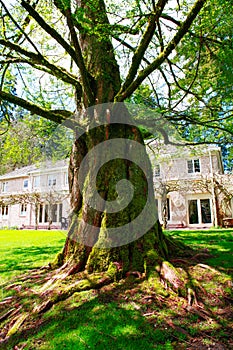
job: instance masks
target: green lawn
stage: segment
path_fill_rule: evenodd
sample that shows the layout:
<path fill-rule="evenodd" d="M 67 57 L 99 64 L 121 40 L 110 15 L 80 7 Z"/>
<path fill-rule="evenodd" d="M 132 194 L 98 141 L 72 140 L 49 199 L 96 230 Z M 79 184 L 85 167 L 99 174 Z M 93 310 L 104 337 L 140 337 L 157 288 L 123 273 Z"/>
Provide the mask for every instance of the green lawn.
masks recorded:
<path fill-rule="evenodd" d="M 175 238 L 189 246 L 195 249 L 201 249 L 205 250 L 209 253 L 214 257 L 209 258 L 206 262 L 213 267 L 223 269 L 233 269 L 233 229 L 224 229 L 216 230 L 218 229 L 205 230 L 201 230 L 181 230 L 167 231 L 166 234 L 170 235 Z"/>
<path fill-rule="evenodd" d="M 178 297 L 172 290 L 158 289 L 153 281 L 123 280 L 105 287 L 99 291 L 92 290 L 76 293 L 64 301 L 57 304 L 51 309 L 37 319 L 26 323 L 24 331 L 14 334 L 3 349 L 11 349 L 15 348 L 29 350 L 54 350 L 58 349 L 83 350 L 87 349 L 96 350 L 138 350 L 182 350 L 188 348 L 193 344 L 197 346 L 228 346 L 231 325 L 229 321 L 230 310 L 228 310 L 230 274 L 233 267 L 233 230 L 223 230 L 169 231 L 165 233 L 197 249 L 202 249 L 212 255 L 204 262 L 210 265 L 213 270 L 204 270 L 209 279 L 207 284 L 203 284 L 207 292 L 205 301 L 201 301 L 207 313 L 197 314 L 194 309 L 187 309 L 187 299 Z M 11 278 L 52 261 L 63 245 L 66 237 L 66 231 L 36 231 L 0 230 L 0 272 L 1 280 L 4 284 Z M 28 310 L 28 303 L 36 303 L 36 295 L 31 299 L 25 295 L 24 308 Z M 216 289 L 217 282 L 221 288 Z M 26 285 L 29 289 L 34 286 Z M 28 289 L 23 285 L 26 293 Z"/>
<path fill-rule="evenodd" d="M 0 230 L 0 284 L 9 279 L 25 272 L 30 269 L 38 268 L 46 264 L 53 259 L 53 258 L 61 249 L 64 244 L 66 236 L 66 231 L 48 231 L 20 230 Z"/>

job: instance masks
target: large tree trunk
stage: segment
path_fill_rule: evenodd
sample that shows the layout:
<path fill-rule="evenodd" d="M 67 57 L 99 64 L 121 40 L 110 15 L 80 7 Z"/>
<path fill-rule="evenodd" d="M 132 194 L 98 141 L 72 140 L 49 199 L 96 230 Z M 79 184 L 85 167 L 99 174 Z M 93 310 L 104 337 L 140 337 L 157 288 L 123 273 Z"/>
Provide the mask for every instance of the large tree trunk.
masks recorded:
<path fill-rule="evenodd" d="M 144 146 L 142 137 L 138 128 L 130 122 L 130 115 L 123 104 L 108 104 L 113 101 L 121 86 L 119 68 L 115 58 L 113 47 L 107 32 L 100 38 L 94 35 L 96 24 L 102 26 L 104 31 L 109 24 L 105 11 L 103 1 L 99 0 L 89 6 L 89 2 L 81 0 L 80 5 L 89 19 L 90 31 L 81 30 L 79 40 L 89 77 L 89 87 L 83 86 L 83 99 L 78 101 L 77 107 L 78 113 L 88 121 L 88 129 L 85 134 L 77 138 L 72 151 L 69 170 L 69 179 L 71 195 L 71 222 L 68 235 L 60 261 L 61 263 L 74 262 L 74 271 L 79 271 L 85 269 L 89 271 L 105 271 L 114 268 L 124 273 L 133 269 L 142 272 L 159 262 L 166 254 L 166 247 L 160 227 L 157 221 L 157 209 L 154 202 L 152 174 L 149 159 Z M 121 183 L 123 179 L 131 183 L 135 192 L 127 205 L 123 205 L 131 195 L 130 189 L 124 190 L 125 182 Z M 117 185 L 119 181 L 123 188 L 118 197 Z M 98 175 L 95 180 L 95 169 L 99 169 Z M 88 110 L 92 101 L 95 101 L 93 107 Z M 99 147 L 97 154 L 92 152 Z"/>
<path fill-rule="evenodd" d="M 153 194 L 152 173 L 150 164 L 140 132 L 135 126 L 124 124 L 111 124 L 92 129 L 75 142 L 71 156 L 69 171 L 69 175 L 71 195 L 71 223 L 67 240 L 63 252 L 63 262 L 72 261 L 77 271 L 86 269 L 90 272 L 95 271 L 105 271 L 114 266 L 123 273 L 130 271 L 136 271 L 143 272 L 161 261 L 161 257 L 166 257 L 166 246 L 157 219 L 157 211 Z M 124 182 L 122 192 L 117 193 L 119 182 L 124 179 L 129 181 L 133 185 L 132 201 L 130 197 L 131 191 Z"/>

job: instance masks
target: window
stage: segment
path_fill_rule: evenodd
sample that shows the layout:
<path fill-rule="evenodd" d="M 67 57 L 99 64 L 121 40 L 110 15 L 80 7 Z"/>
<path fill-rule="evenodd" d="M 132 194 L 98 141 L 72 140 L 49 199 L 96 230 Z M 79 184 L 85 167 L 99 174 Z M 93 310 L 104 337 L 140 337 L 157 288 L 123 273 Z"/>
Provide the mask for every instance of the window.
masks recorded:
<path fill-rule="evenodd" d="M 189 224 L 199 224 L 212 223 L 211 210 L 211 206 L 210 199 L 193 199 L 188 201 L 189 220 Z"/>
<path fill-rule="evenodd" d="M 171 219 L 170 204 L 170 199 L 171 198 L 167 197 L 165 202 L 163 202 L 163 207 L 162 209 L 163 213 L 163 217 L 167 219 L 169 221 Z"/>
<path fill-rule="evenodd" d="M 48 178 L 48 186 L 55 186 L 56 184 L 56 177 L 53 175 L 49 175 Z"/>
<path fill-rule="evenodd" d="M 159 177 L 160 175 L 160 166 L 158 163 L 156 166 L 155 164 L 154 173 L 155 177 Z"/>
<path fill-rule="evenodd" d="M 199 223 L 198 212 L 197 200 L 189 200 L 189 223 L 191 224 L 195 224 Z"/>
<path fill-rule="evenodd" d="M 64 184 L 67 185 L 68 185 L 68 173 L 67 171 L 64 175 Z"/>
<path fill-rule="evenodd" d="M 39 209 L 39 223 L 48 223 L 51 218 L 52 223 L 53 222 L 61 222 L 62 212 L 62 203 L 58 204 L 52 204 L 50 205 L 46 204 L 44 205 L 40 204 Z"/>
<path fill-rule="evenodd" d="M 3 205 L 1 209 L 1 212 L 2 216 L 8 216 L 8 214 L 9 210 L 7 209 L 9 209 L 8 206 L 9 205 Z"/>
<path fill-rule="evenodd" d="M 8 190 L 8 182 L 3 182 L 2 185 L 2 192 L 7 192 Z"/>
<path fill-rule="evenodd" d="M 27 211 L 27 204 L 21 204 L 20 209 L 20 214 L 21 216 L 25 216 Z"/>
<path fill-rule="evenodd" d="M 195 159 L 193 160 L 188 160 L 187 163 L 188 169 L 188 173 L 193 173 L 200 172 L 200 163 L 199 159 Z"/>
<path fill-rule="evenodd" d="M 34 188 L 36 188 L 40 187 L 40 176 L 35 176 L 33 180 L 33 184 Z"/>
<path fill-rule="evenodd" d="M 25 180 L 24 180 L 23 184 L 23 188 L 26 189 L 28 188 L 28 179 L 27 179 Z"/>

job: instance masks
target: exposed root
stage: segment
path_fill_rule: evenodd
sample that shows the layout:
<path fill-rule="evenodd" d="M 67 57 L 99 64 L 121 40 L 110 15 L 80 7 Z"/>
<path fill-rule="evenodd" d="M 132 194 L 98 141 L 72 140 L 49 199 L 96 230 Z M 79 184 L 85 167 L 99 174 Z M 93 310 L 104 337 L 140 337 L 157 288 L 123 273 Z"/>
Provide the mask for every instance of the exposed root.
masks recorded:
<path fill-rule="evenodd" d="M 184 271 L 181 269 L 175 268 L 172 264 L 167 261 L 163 261 L 161 265 L 157 268 L 161 281 L 165 286 L 167 288 L 169 287 L 180 295 L 184 296 L 185 294 L 186 296 L 186 287 L 187 281 L 186 274 L 184 277 Z"/>
<path fill-rule="evenodd" d="M 92 289 L 99 289 L 104 286 L 112 282 L 112 279 L 108 275 L 100 274 L 93 274 L 74 283 L 68 286 L 63 286 L 59 288 L 55 288 L 53 290 L 46 294 L 47 299 L 33 309 L 33 313 L 40 314 L 49 310 L 55 304 L 68 298 L 75 293 Z M 42 293 L 42 299 L 44 295 L 45 297 L 45 293 Z"/>
<path fill-rule="evenodd" d="M 23 323 L 29 315 L 29 313 L 25 313 L 21 314 L 18 318 L 18 316 L 12 321 L 13 325 L 9 327 L 9 329 L 6 336 L 8 337 L 12 335 L 17 332 Z"/>
<path fill-rule="evenodd" d="M 62 268 L 54 272 L 54 276 L 48 281 L 38 290 L 29 289 L 24 286 L 19 286 L 23 288 L 17 289 L 18 285 L 15 283 L 10 285 L 7 290 L 14 289 L 17 294 L 11 297 L 5 298 L 0 304 L 0 322 L 3 327 L 3 331 L 0 334 L 1 341 L 7 341 L 8 338 L 19 330 L 25 321 L 30 317 L 30 320 L 37 319 L 38 316 L 47 311 L 54 305 L 61 301 L 65 300 L 75 293 L 92 289 L 99 289 L 104 286 L 110 284 L 114 279 L 106 273 L 98 273 L 89 275 L 84 273 L 80 273 L 72 277 L 71 274 L 71 268 L 67 269 L 68 266 Z M 34 300 L 30 303 L 23 304 L 25 296 Z M 73 272 L 76 266 L 72 270 Z"/>
<path fill-rule="evenodd" d="M 6 290 L 13 290 L 15 295 L 5 298 L 0 304 L 0 325 L 2 329 L 0 332 L 0 343 L 5 344 L 11 335 L 27 328 L 27 325 L 35 321 L 42 320 L 41 315 L 51 309 L 54 305 L 67 299 L 75 293 L 94 289 L 96 290 L 108 285 L 115 281 L 117 273 L 121 272 L 121 266 L 115 263 L 111 264 L 113 268 L 106 272 L 89 274 L 85 272 L 78 272 L 80 266 L 74 262 L 69 261 L 56 270 L 35 270 L 28 275 L 21 276 L 18 280 L 6 287 Z M 165 303 L 169 295 L 177 295 L 183 298 L 186 306 L 185 311 L 194 313 L 201 319 L 207 320 L 212 316 L 203 309 L 203 298 L 207 298 L 207 291 L 201 286 L 203 273 L 200 278 L 195 273 L 204 268 L 211 277 L 219 273 L 214 269 L 201 263 L 190 266 L 190 262 L 195 260 L 190 258 L 188 262 L 184 257 L 172 260 L 183 265 L 181 267 L 175 267 L 169 261 L 164 261 L 156 268 L 157 272 L 153 275 L 157 277 L 153 289 L 150 289 L 150 295 L 142 297 L 143 303 L 148 303 L 153 299 L 158 303 L 161 298 L 161 305 Z M 121 281 L 124 283 L 134 278 L 145 282 L 145 275 L 135 269 L 125 274 L 126 279 Z M 154 315 L 155 311 L 148 309 L 145 315 L 142 308 L 138 310 L 146 317 Z M 159 296 L 158 291 L 163 290 Z M 164 291 L 164 285 L 167 291 Z M 197 254 L 192 257 L 196 258 Z"/>

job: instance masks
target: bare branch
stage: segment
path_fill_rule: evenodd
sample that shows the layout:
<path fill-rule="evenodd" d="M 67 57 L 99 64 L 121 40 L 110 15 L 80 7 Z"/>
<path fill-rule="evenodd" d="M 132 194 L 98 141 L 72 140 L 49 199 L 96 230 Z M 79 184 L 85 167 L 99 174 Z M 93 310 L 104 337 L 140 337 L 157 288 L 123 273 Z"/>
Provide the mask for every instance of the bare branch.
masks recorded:
<path fill-rule="evenodd" d="M 140 65 L 142 61 L 144 55 L 150 43 L 155 31 L 157 22 L 159 17 L 161 14 L 166 4 L 167 0 L 158 0 L 158 1 L 155 7 L 155 10 L 151 15 L 148 20 L 148 24 L 146 29 L 136 50 L 132 59 L 131 67 L 130 68 L 124 84 L 123 85 L 121 91 L 122 91 L 126 90 L 133 81 Z"/>
<path fill-rule="evenodd" d="M 75 50 L 69 45 L 55 29 L 48 25 L 45 21 L 31 5 L 27 2 L 23 0 L 21 1 L 22 5 L 34 19 L 41 27 L 43 29 L 53 38 L 60 44 L 71 57 L 79 68 L 79 62 L 78 62 Z"/>
<path fill-rule="evenodd" d="M 37 47 L 36 46 L 26 33 L 20 26 L 10 13 L 7 8 L 2 1 L 3 0 L 0 0 L 0 2 L 7 14 L 10 18 L 12 21 L 20 31 L 27 39 L 28 41 L 32 46 L 39 55 L 40 53 Z"/>

